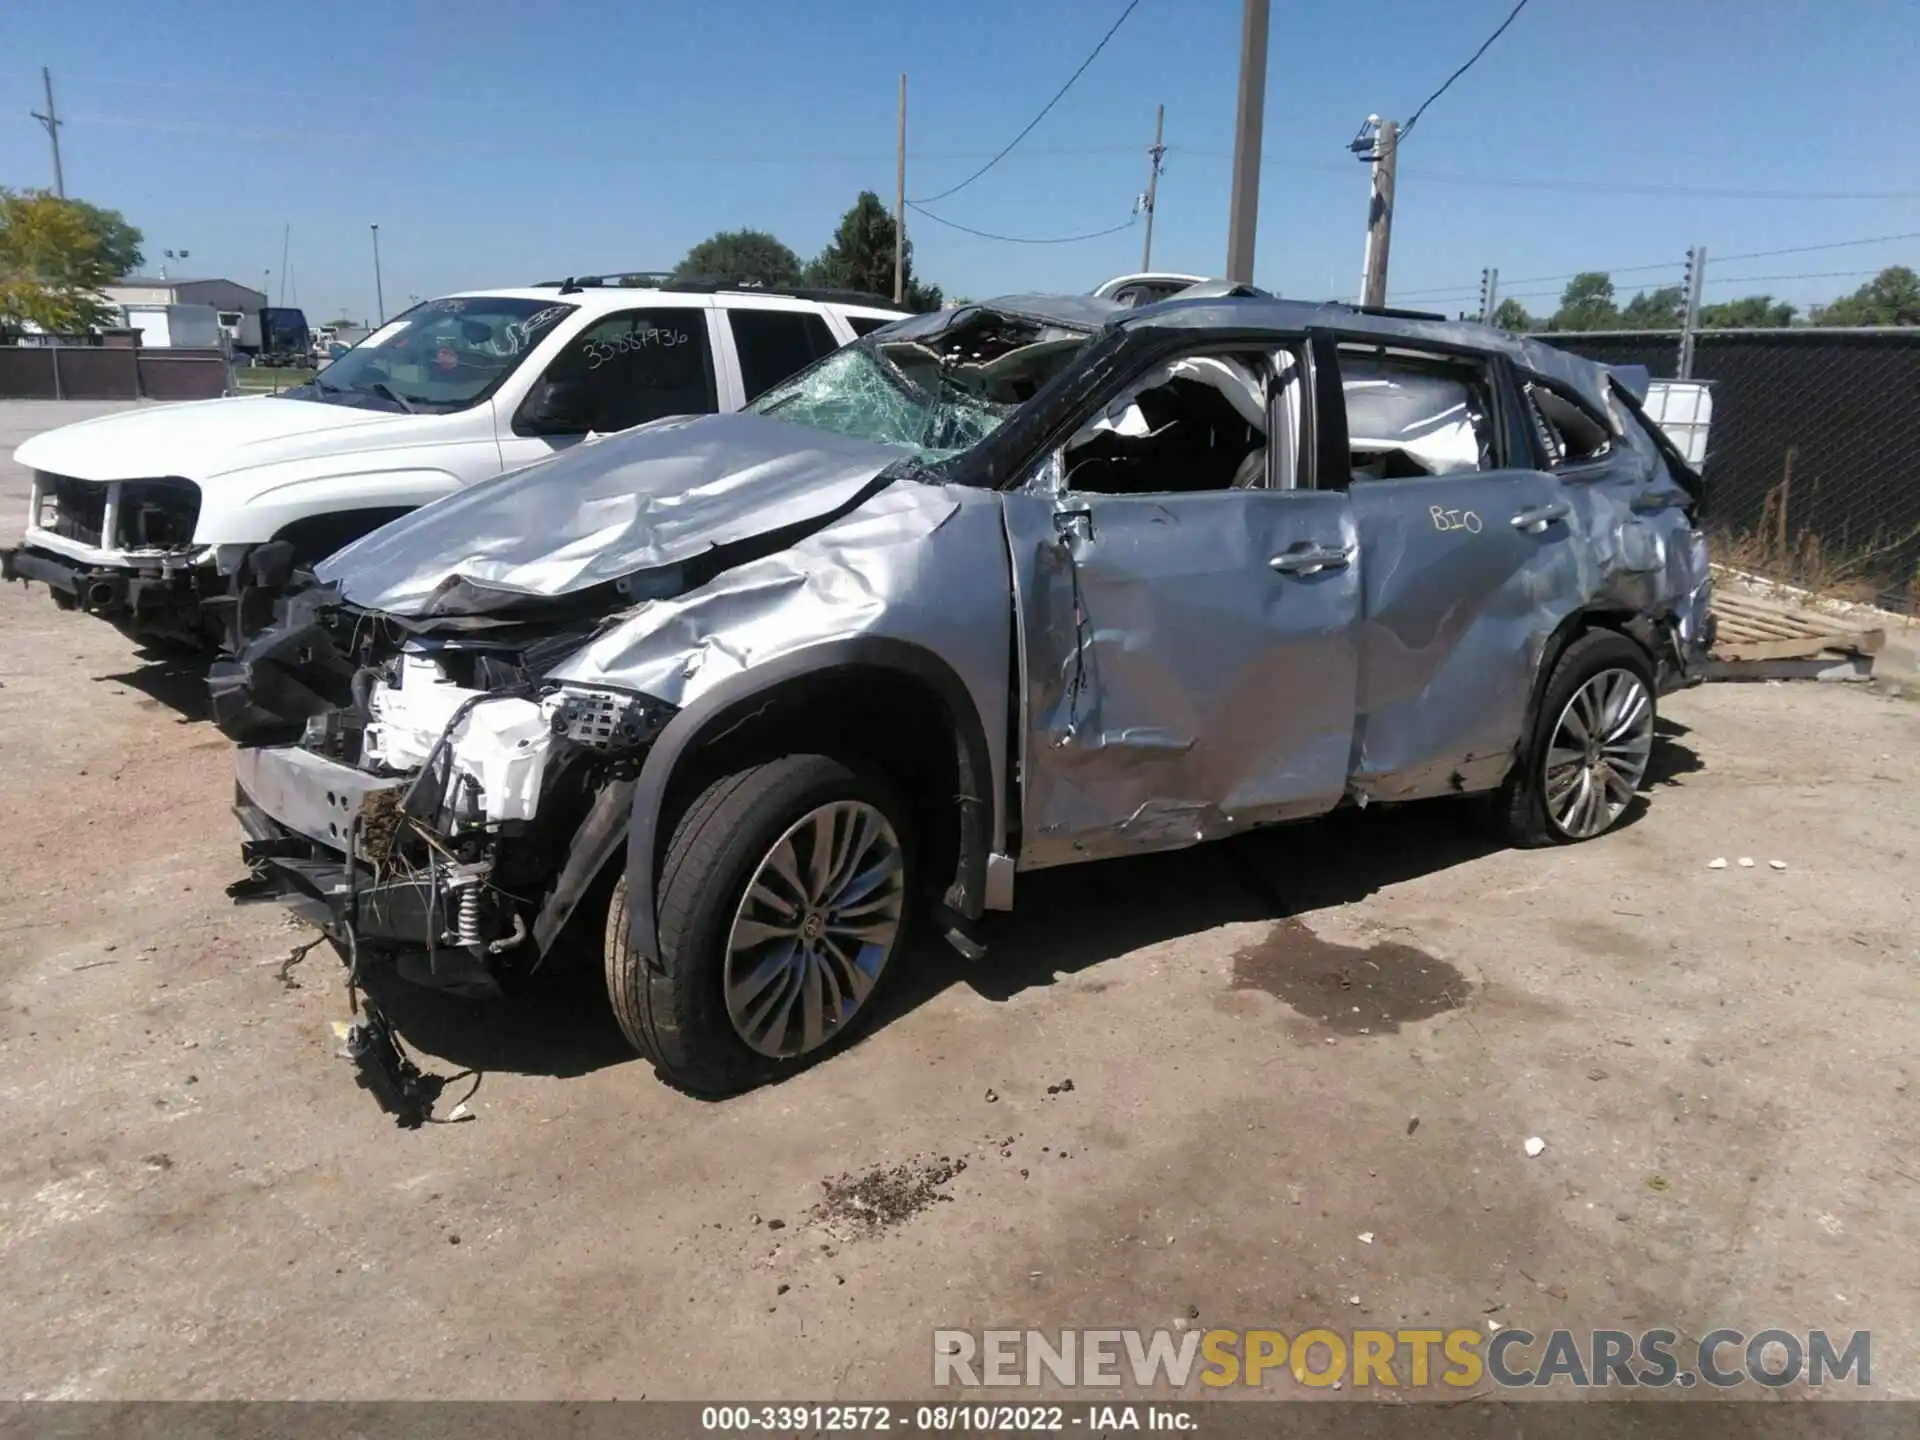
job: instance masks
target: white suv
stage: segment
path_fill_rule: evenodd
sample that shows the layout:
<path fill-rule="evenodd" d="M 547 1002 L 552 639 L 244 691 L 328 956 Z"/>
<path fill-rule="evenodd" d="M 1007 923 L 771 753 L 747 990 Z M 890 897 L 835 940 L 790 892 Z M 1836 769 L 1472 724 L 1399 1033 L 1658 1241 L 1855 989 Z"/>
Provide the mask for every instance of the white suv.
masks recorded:
<path fill-rule="evenodd" d="M 143 408 L 64 427 L 22 444 L 15 459 L 34 473 L 24 543 L 0 554 L 5 578 L 46 582 L 58 604 L 99 614 L 134 636 L 233 647 L 271 616 L 273 599 L 290 575 L 397 516 L 468 485 L 545 459 L 594 434 L 624 430 L 666 416 L 736 410 L 823 355 L 902 316 L 876 297 L 848 293 L 676 284 L 661 277 L 597 276 L 431 299 L 388 322 L 305 384 L 282 393 Z"/>

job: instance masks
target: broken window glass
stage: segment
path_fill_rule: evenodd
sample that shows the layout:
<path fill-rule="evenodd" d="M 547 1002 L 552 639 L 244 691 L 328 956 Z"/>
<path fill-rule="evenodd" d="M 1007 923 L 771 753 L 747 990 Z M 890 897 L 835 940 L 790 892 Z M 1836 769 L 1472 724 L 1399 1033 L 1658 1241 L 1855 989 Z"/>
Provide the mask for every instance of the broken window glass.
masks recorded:
<path fill-rule="evenodd" d="M 1086 340 L 1086 335 L 988 311 L 978 311 L 966 322 L 932 334 L 888 341 L 884 332 L 856 342 L 769 391 L 746 408 L 793 423 L 900 447 L 927 461 L 944 460 L 975 447 L 1059 372 Z"/>

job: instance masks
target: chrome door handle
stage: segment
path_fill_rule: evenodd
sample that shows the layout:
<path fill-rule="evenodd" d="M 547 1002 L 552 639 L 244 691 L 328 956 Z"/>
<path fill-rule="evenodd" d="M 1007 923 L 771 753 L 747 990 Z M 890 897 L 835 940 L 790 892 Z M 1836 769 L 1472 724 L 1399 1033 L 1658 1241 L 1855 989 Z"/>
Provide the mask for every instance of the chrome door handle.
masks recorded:
<path fill-rule="evenodd" d="M 1319 573 L 1325 570 L 1346 567 L 1351 561 L 1352 547 L 1313 547 L 1286 551 L 1271 557 L 1269 561 L 1270 568 L 1281 573 L 1308 575 Z"/>
<path fill-rule="evenodd" d="M 1542 534 L 1552 522 L 1566 519 L 1571 513 L 1571 506 L 1562 499 L 1543 506 L 1520 511 L 1511 517 L 1511 526 L 1527 534 Z"/>

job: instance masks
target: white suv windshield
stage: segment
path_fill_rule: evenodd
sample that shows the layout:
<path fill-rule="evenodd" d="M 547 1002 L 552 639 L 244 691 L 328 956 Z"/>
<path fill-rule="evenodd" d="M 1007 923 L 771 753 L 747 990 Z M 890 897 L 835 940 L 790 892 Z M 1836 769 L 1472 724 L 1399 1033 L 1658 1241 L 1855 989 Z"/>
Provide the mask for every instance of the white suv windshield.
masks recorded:
<path fill-rule="evenodd" d="M 441 298 L 419 305 L 384 325 L 321 372 L 308 385 L 284 393 L 295 398 L 363 403 L 404 410 L 441 412 L 464 409 L 491 393 L 573 306 L 543 300 L 482 297 Z"/>
<path fill-rule="evenodd" d="M 885 331 L 851 344 L 763 394 L 747 410 L 797 424 L 896 446 L 928 461 L 944 460 L 977 446 L 1062 369 L 1089 337 L 1084 333 L 989 311 L 971 311 L 949 327 L 892 340 Z"/>

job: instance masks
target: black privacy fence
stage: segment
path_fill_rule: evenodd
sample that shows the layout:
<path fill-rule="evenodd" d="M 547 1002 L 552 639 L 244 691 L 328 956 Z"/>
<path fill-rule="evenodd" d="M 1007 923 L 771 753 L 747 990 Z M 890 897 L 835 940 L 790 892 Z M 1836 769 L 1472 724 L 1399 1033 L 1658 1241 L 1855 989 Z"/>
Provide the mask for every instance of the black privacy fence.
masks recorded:
<path fill-rule="evenodd" d="M 1708 522 L 1722 556 L 1796 581 L 1904 610 L 1920 608 L 1920 356 L 1920 328 L 1830 329 L 1696 331 L 1692 379 L 1710 383 L 1713 409 L 1706 464 Z M 1655 378 L 1675 378 L 1681 337 L 1678 332 L 1565 332 L 1536 337 L 1602 363 L 1646 366 Z"/>

